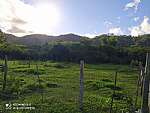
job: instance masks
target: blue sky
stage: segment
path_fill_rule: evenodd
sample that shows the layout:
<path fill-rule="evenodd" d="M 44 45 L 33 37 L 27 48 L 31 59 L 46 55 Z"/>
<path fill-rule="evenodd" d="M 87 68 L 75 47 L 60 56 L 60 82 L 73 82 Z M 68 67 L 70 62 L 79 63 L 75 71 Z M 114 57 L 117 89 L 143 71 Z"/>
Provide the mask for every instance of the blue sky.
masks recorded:
<path fill-rule="evenodd" d="M 20 13 L 18 12 L 17 11 L 18 6 L 10 6 L 15 8 L 17 13 L 13 15 L 18 15 L 13 17 L 21 19 L 27 23 L 26 26 L 20 25 L 15 24 L 14 22 L 12 26 L 10 22 L 9 29 L 7 29 L 2 25 L 0 24 L 1 29 L 5 29 L 3 30 L 14 34 L 18 34 L 41 33 L 51 35 L 57 35 L 69 33 L 73 33 L 86 36 L 93 37 L 93 36 L 105 33 L 113 33 L 117 35 L 127 34 L 130 35 L 137 35 L 150 33 L 150 23 L 149 25 L 150 10 L 149 3 L 150 5 L 150 0 L 16 0 L 16 3 L 21 4 L 24 9 L 19 10 L 21 11 L 28 9 L 24 7 L 30 6 L 34 7 L 38 4 L 49 4 L 49 7 L 55 7 L 53 8 L 47 8 L 47 13 L 51 13 L 52 14 L 48 17 L 54 17 L 52 19 L 46 20 L 38 16 L 40 19 L 37 23 L 41 23 L 39 27 L 42 25 L 43 29 L 35 29 L 34 31 L 34 27 L 31 28 L 30 26 L 35 26 L 28 23 L 32 23 L 26 20 L 32 20 L 30 19 L 26 19 L 21 17 Z M 11 5 L 15 5 L 14 0 L 9 0 L 7 1 L 12 2 Z M 30 29 L 30 31 L 25 31 L 25 27 L 26 29 Z M 0 20 L 4 20 L 3 19 L 0 15 Z M 45 24 L 42 24 L 42 21 L 45 21 Z M 2 0 L 3 2 L 5 1 L 6 3 L 6 0 Z M 6 10 L 1 8 L 0 10 Z M 43 15 L 45 16 L 46 19 L 47 17 L 47 16 Z M 1 3 L 0 1 L 0 5 L 2 5 Z M 6 7 L 10 7 L 9 5 Z M 4 13 L 3 16 L 5 15 Z M 18 31 L 16 32 L 13 31 Z"/>

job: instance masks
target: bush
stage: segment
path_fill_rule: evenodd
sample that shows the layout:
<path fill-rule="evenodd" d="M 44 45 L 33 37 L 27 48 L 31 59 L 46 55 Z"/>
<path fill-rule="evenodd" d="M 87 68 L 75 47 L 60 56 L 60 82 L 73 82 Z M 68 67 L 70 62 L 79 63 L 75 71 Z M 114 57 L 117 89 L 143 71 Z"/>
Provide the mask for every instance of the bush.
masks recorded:
<path fill-rule="evenodd" d="M 56 83 L 46 83 L 46 86 L 50 88 L 56 88 L 61 86 Z"/>
<path fill-rule="evenodd" d="M 85 83 L 87 88 L 90 89 L 94 90 L 98 90 L 104 88 L 110 88 L 112 90 L 118 90 L 118 91 L 122 90 L 122 88 L 118 86 L 117 85 L 115 89 L 115 87 L 112 83 L 108 83 L 112 81 L 108 79 L 104 79 L 100 81 L 93 81 L 89 80 L 91 81 L 86 81 L 86 83 Z"/>
<path fill-rule="evenodd" d="M 107 84 L 105 87 L 109 88 L 113 90 L 118 90 L 118 91 L 122 90 L 122 88 L 118 86 L 115 87 L 113 84 Z"/>
<path fill-rule="evenodd" d="M 13 99 L 15 99 L 19 96 L 16 94 L 15 95 L 11 89 L 7 89 L 7 90 L 0 92 L 0 99 L 5 100 L 9 100 L 9 101 Z"/>
<path fill-rule="evenodd" d="M 118 100 L 122 100 L 127 97 L 126 96 L 126 95 L 122 93 L 116 93 L 113 95 L 114 99 Z"/>
<path fill-rule="evenodd" d="M 66 67 L 62 64 L 58 64 L 53 67 L 60 68 L 64 68 Z"/>
<path fill-rule="evenodd" d="M 27 89 L 31 91 L 37 91 L 45 88 L 43 87 L 45 86 L 41 85 L 34 83 L 35 84 L 30 84 L 26 86 Z"/>
<path fill-rule="evenodd" d="M 107 79 L 102 79 L 102 81 L 107 82 L 113 82 L 111 80 Z"/>

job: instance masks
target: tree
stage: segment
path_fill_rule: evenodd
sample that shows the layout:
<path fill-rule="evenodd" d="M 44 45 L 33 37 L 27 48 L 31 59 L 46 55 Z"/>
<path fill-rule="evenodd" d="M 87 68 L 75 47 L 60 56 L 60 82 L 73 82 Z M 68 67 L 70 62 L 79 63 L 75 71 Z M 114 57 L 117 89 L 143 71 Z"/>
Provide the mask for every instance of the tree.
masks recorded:
<path fill-rule="evenodd" d="M 50 54 L 52 59 L 54 60 L 61 61 L 68 61 L 69 59 L 70 53 L 69 49 L 65 46 L 61 44 L 58 44 L 54 46 L 51 50 L 49 54 Z"/>
<path fill-rule="evenodd" d="M 0 47 L 4 45 L 6 42 L 5 34 L 0 30 Z"/>

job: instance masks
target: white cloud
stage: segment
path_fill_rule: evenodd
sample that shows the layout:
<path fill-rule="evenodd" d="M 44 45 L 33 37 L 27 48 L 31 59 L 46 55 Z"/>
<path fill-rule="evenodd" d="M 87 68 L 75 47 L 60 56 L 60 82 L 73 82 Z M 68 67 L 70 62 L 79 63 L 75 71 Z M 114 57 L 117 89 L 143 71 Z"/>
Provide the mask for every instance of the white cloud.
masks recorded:
<path fill-rule="evenodd" d="M 150 27 L 149 18 L 146 16 L 144 16 L 144 19 L 140 25 L 132 27 L 129 28 L 129 32 L 130 31 L 132 36 L 136 36 L 146 34 L 150 34 Z"/>
<path fill-rule="evenodd" d="M 110 34 L 119 35 L 123 35 L 123 32 L 120 27 L 116 27 L 109 29 L 109 31 Z"/>
<path fill-rule="evenodd" d="M 134 0 L 131 2 L 126 4 L 124 10 L 127 10 L 131 8 L 134 8 L 135 12 L 138 10 L 138 7 L 141 2 L 141 0 Z"/>
<path fill-rule="evenodd" d="M 105 33 L 99 33 L 95 31 L 95 32 L 92 33 L 80 34 L 81 36 L 85 36 L 89 38 L 95 38 L 95 37 L 103 34 L 107 34 Z"/>
<path fill-rule="evenodd" d="M 57 26 L 60 21 L 60 14 L 58 8 L 53 4 L 43 2 L 38 2 L 38 4 L 31 5 L 27 4 L 26 4 L 21 0 L 0 0 L 0 29 L 1 29 L 5 32 L 11 33 L 19 36 L 23 34 L 40 33 L 44 34 L 48 34 L 52 33 L 54 28 Z"/>
<path fill-rule="evenodd" d="M 85 36 L 89 38 L 93 38 L 97 36 L 97 34 L 92 34 L 89 33 L 82 35 Z"/>

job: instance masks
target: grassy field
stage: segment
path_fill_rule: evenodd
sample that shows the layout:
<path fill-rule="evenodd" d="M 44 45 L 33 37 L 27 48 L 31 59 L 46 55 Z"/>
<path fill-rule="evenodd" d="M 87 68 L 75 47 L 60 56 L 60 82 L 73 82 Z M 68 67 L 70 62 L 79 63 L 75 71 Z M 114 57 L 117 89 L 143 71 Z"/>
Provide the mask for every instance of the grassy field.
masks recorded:
<path fill-rule="evenodd" d="M 2 86 L 3 78 L 1 70 L 0 73 L 0 111 L 3 113 L 80 113 L 79 110 L 79 64 L 72 63 L 58 62 L 46 61 L 48 62 L 37 62 L 32 61 L 30 68 L 27 62 L 23 61 L 8 61 L 8 68 L 7 85 L 6 90 L 2 93 Z M 83 113 L 109 113 L 111 98 L 113 92 L 114 86 L 114 82 L 115 72 L 118 71 L 116 93 L 113 106 L 113 113 L 124 113 L 129 112 L 131 108 L 134 104 L 136 89 L 136 84 L 138 75 L 138 71 L 129 71 L 128 65 L 99 64 L 99 65 L 85 64 L 84 79 L 84 101 L 83 99 L 84 104 Z M 5 104 L 9 104 L 7 103 L 13 104 L 17 103 L 18 104 L 31 104 L 32 107 L 36 108 L 32 110 L 10 110 L 5 108 Z M 36 67 L 36 62 L 39 69 L 38 73 L 40 76 L 40 86 L 39 81 L 37 76 Z M 138 99 L 138 103 L 137 107 L 140 107 L 140 99 Z M 0 65 L 3 61 L 0 61 Z"/>

